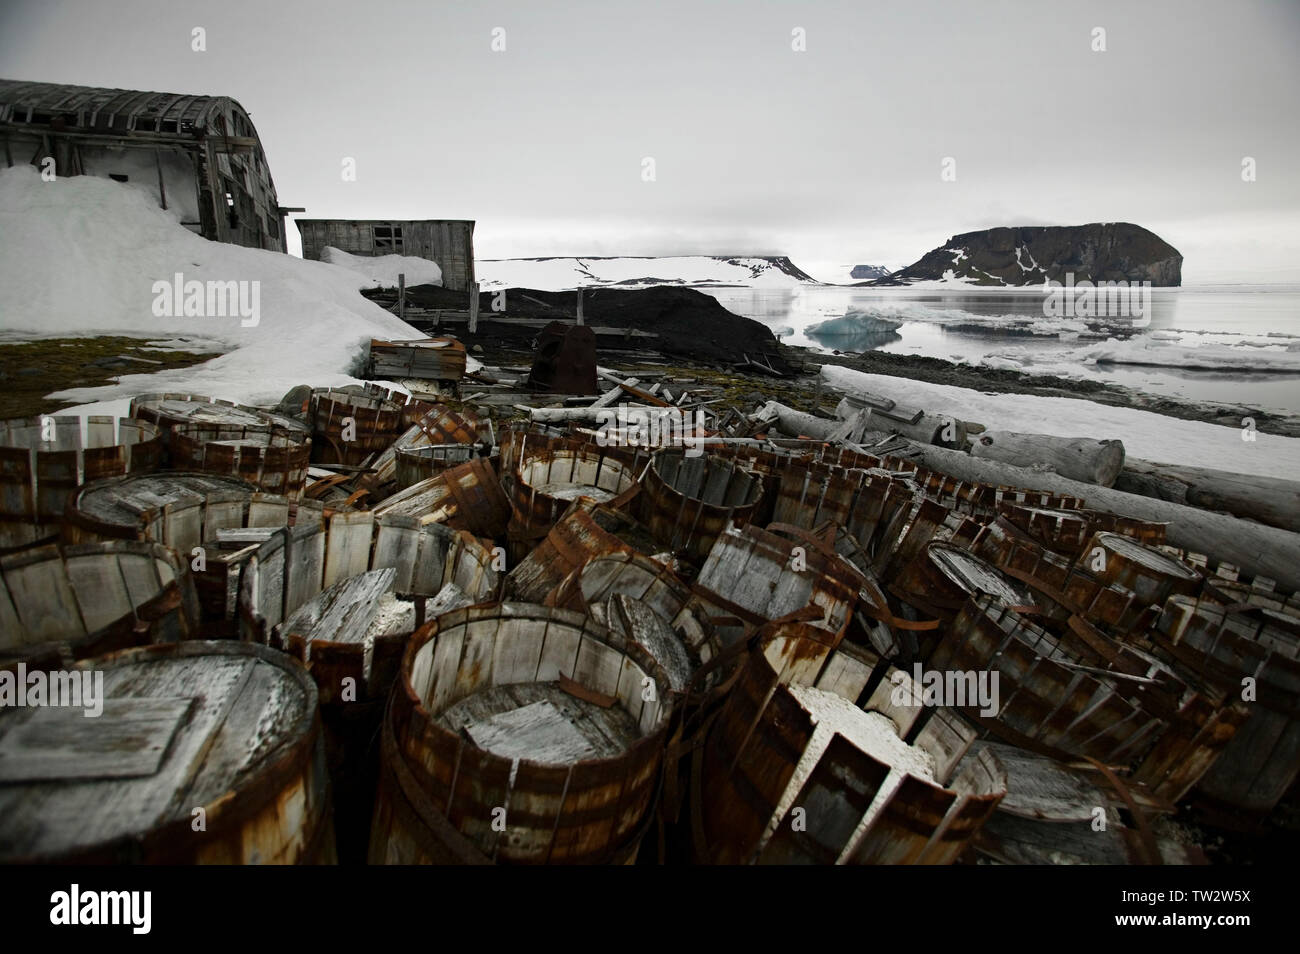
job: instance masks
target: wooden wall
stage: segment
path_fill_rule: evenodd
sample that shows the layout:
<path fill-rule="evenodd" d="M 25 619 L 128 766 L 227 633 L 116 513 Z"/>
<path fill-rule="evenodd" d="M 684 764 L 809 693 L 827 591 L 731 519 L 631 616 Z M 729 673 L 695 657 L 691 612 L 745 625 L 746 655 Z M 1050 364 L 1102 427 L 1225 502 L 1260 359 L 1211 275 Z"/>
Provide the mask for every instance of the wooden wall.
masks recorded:
<path fill-rule="evenodd" d="M 474 281 L 473 231 L 475 222 L 467 220 L 342 220 L 300 219 L 295 222 L 301 234 L 304 260 L 320 260 L 323 249 L 330 246 L 351 254 L 369 256 L 394 253 L 423 258 L 436 262 L 442 268 L 444 287 L 455 290 L 467 290 Z M 390 247 L 376 247 L 375 228 L 385 229 L 401 228 L 401 242 Z"/>

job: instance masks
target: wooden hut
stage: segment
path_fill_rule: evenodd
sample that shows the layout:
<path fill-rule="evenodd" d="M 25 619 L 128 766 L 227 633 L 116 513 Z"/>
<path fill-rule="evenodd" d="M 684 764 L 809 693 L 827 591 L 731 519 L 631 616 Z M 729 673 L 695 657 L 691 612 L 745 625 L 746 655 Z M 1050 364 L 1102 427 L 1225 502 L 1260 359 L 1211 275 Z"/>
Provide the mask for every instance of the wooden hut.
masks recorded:
<path fill-rule="evenodd" d="M 301 235 L 303 259 L 321 261 L 323 250 L 329 246 L 357 256 L 402 255 L 427 259 L 436 263 L 442 271 L 444 288 L 466 292 L 475 283 L 473 244 L 474 220 L 380 220 L 296 219 L 296 224 Z"/>
<path fill-rule="evenodd" d="M 178 212 L 182 224 L 209 240 L 285 252 L 284 221 L 288 210 L 280 207 L 262 145 L 247 111 L 229 97 L 147 92 L 0 79 L 0 145 L 7 166 L 29 163 L 43 169 L 52 157 L 56 176 L 94 175 L 140 187 L 155 197 L 162 208 Z"/>

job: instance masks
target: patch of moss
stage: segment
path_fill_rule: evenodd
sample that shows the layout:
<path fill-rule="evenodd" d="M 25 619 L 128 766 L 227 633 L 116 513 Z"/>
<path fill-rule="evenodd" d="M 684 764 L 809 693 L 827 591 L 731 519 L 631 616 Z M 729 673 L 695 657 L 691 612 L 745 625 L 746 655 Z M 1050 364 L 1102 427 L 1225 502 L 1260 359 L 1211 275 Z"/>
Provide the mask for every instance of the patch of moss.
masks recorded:
<path fill-rule="evenodd" d="M 80 402 L 47 399 L 46 395 L 73 387 L 91 387 L 112 384 L 119 376 L 194 366 L 218 356 L 211 352 L 148 350 L 152 342 L 146 339 L 114 336 L 87 338 L 54 338 L 18 343 L 0 343 L 0 418 L 14 418 L 53 413 Z M 119 363 L 111 359 L 128 359 Z"/>

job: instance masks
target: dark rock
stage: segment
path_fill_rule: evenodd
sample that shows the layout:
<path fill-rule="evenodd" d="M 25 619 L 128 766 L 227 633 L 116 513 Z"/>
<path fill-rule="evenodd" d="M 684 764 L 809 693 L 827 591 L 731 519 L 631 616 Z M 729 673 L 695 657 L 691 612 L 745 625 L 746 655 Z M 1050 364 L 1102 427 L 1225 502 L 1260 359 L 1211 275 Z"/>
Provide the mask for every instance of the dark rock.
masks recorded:
<path fill-rule="evenodd" d="M 760 322 L 731 313 L 713 297 L 694 289 L 676 286 L 657 286 L 643 289 L 592 287 L 584 289 L 584 320 L 587 325 L 635 329 L 659 336 L 654 346 L 663 354 L 733 364 L 759 356 L 783 373 L 789 366 L 780 354 L 777 340 L 769 328 Z M 554 292 L 520 288 L 505 289 L 506 313 L 510 318 L 572 318 L 576 299 L 574 291 Z M 460 310 L 468 308 L 467 293 L 428 285 L 408 287 L 408 301 L 420 308 Z M 500 340 L 515 332 L 507 322 L 495 321 L 491 306 L 498 290 L 480 292 L 479 333 Z M 525 328 L 518 334 L 530 340 L 536 335 L 536 328 Z"/>
<path fill-rule="evenodd" d="M 910 281 L 942 279 L 946 273 L 983 285 L 1000 286 L 1042 285 L 1047 279 L 1064 284 L 1067 273 L 1073 273 L 1074 281 L 1105 281 L 1150 282 L 1154 287 L 1180 286 L 1183 257 L 1176 249 L 1147 229 L 1128 223 L 1095 223 L 1086 225 L 1058 227 L 1002 227 L 956 235 L 909 266 L 875 283 L 880 284 L 905 284 Z"/>
<path fill-rule="evenodd" d="M 306 414 L 304 410 L 304 404 L 310 397 L 313 389 L 308 385 L 299 385 L 289 390 L 274 409 L 276 413 L 299 419 L 306 420 Z"/>

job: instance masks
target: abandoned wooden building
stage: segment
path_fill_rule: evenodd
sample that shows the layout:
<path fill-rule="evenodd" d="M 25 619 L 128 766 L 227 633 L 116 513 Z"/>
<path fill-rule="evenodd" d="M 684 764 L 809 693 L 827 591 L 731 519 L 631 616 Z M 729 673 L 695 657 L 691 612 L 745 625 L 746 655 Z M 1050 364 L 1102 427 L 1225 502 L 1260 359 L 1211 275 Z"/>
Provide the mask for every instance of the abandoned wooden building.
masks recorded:
<path fill-rule="evenodd" d="M 209 240 L 285 252 L 285 216 L 290 210 L 280 208 L 266 157 L 250 117 L 241 105 L 229 97 L 120 90 L 47 83 L 0 80 L 0 145 L 7 165 L 30 164 L 60 176 L 89 175 L 110 178 L 145 191 L 162 207 L 178 215 L 182 224 Z"/>
<path fill-rule="evenodd" d="M 308 260 L 320 260 L 325 247 L 332 247 L 353 255 L 372 256 L 395 254 L 424 258 L 436 262 L 442 271 L 444 288 L 466 291 L 474 282 L 473 233 L 475 222 L 471 220 L 378 220 L 296 219 L 302 240 L 302 257 Z"/>

